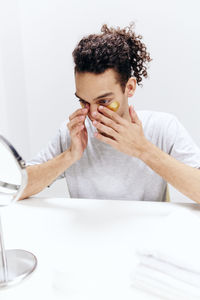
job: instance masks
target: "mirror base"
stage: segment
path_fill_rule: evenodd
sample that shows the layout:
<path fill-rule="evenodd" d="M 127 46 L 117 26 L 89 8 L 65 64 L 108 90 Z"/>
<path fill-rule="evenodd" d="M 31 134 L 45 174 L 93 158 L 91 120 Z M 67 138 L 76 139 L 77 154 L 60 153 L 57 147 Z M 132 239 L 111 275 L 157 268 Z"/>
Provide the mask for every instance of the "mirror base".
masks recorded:
<path fill-rule="evenodd" d="M 0 289 L 6 287 L 16 284 L 20 282 L 32 273 L 35 269 L 37 265 L 37 260 L 35 256 L 31 253 L 27 251 L 18 249 L 10 249 L 5 251 L 6 255 L 7 265 L 7 280 L 5 280 L 2 263 L 0 258 Z"/>

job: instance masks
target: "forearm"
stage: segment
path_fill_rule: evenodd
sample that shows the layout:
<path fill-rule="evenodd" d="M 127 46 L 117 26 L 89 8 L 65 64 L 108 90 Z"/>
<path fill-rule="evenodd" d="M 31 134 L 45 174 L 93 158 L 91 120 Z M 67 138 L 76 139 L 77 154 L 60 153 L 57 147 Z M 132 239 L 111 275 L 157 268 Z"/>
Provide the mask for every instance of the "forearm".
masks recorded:
<path fill-rule="evenodd" d="M 140 157 L 140 159 L 158 174 L 162 177 L 173 186 L 182 193 L 191 199 L 199 203 L 200 203 L 200 170 L 184 164 L 184 163 L 178 161 L 171 156 L 162 151 L 154 145 L 152 143 L 148 142 L 146 146 L 146 151 L 143 151 Z"/>
<path fill-rule="evenodd" d="M 42 164 L 37 165 L 29 166 L 26 168 L 28 176 L 28 183 L 20 199 L 21 200 L 30 196 L 38 193 L 41 191 L 50 184 L 61 174 L 74 163 L 69 150 L 67 150 L 56 157 Z"/>

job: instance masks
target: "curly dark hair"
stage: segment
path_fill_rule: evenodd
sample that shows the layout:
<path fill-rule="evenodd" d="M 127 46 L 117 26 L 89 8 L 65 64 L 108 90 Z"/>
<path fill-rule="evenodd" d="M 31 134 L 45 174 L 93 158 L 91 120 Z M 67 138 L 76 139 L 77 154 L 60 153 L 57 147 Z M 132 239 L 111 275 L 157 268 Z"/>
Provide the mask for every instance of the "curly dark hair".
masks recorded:
<path fill-rule="evenodd" d="M 150 55 L 147 51 L 145 44 L 141 42 L 142 36 L 137 34 L 133 31 L 134 23 L 131 23 L 130 25 L 122 29 L 118 28 L 109 27 L 105 24 L 101 27 L 101 34 L 92 34 L 82 38 L 72 53 L 75 65 L 75 72 L 91 72 L 97 74 L 103 73 L 105 71 L 110 68 L 114 69 L 118 75 L 118 80 L 124 92 L 126 84 L 131 75 L 135 77 L 138 85 L 141 85 L 142 77 L 147 77 L 147 63 L 151 61 Z"/>

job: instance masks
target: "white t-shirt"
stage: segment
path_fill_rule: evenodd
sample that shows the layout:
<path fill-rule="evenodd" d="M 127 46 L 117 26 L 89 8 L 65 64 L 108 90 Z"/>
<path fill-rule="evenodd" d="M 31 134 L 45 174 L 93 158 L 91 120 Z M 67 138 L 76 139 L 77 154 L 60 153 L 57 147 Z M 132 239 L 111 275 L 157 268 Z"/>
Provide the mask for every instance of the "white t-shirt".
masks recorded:
<path fill-rule="evenodd" d="M 88 133 L 88 144 L 81 159 L 75 163 L 56 179 L 66 177 L 70 197 L 75 198 L 117 199 L 126 200 L 165 201 L 166 193 L 166 181 L 143 162 L 137 158 L 129 156 L 114 149 L 111 146 L 97 140 L 94 136 L 95 129 L 88 117 L 85 122 Z M 167 113 L 148 111 L 138 111 L 137 113 L 142 123 L 145 137 L 159 148 L 181 162 L 196 168 L 200 168 L 200 150 L 180 123 L 175 116 Z M 66 150 L 70 144 L 70 137 L 67 126 L 67 119 L 61 126 L 56 136 L 51 140 L 46 148 L 39 152 L 37 156 L 27 163 L 27 165 L 41 164 L 55 157 Z"/>

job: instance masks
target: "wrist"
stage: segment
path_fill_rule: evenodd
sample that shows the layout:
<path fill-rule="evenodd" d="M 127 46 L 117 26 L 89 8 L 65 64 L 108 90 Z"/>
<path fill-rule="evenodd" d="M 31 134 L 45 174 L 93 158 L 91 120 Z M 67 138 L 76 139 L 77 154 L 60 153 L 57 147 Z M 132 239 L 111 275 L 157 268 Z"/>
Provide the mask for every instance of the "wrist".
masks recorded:
<path fill-rule="evenodd" d="M 63 151 L 63 158 L 66 162 L 67 160 L 70 165 L 74 164 L 77 160 L 75 156 L 71 150 L 71 148 L 67 149 L 64 153 Z"/>
<path fill-rule="evenodd" d="M 146 139 L 145 139 L 140 150 L 140 154 L 138 156 L 139 159 L 146 163 L 151 155 L 151 153 L 154 149 L 155 146 L 150 142 Z"/>
<path fill-rule="evenodd" d="M 73 151 L 71 147 L 68 149 L 68 156 L 70 160 L 72 163 L 73 164 L 81 158 L 78 156 L 76 151 Z"/>

